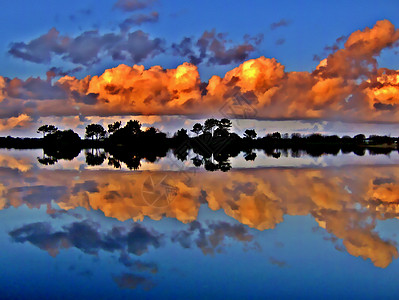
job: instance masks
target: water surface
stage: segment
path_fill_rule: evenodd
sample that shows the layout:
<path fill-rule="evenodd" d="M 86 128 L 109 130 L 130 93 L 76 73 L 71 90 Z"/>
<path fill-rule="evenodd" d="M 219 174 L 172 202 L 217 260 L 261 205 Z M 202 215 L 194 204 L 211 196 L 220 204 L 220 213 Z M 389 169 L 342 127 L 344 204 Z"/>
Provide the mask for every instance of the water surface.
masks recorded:
<path fill-rule="evenodd" d="M 3 298 L 112 298 L 213 298 L 218 297 L 239 298 L 389 298 L 398 293 L 398 259 L 399 167 L 398 154 L 357 156 L 352 154 L 340 154 L 336 156 L 306 157 L 282 156 L 276 159 L 258 152 L 255 161 L 246 161 L 243 154 L 231 160 L 232 168 L 227 172 L 208 172 L 201 168 L 196 168 L 188 161 L 180 161 L 169 155 L 152 163 L 143 161 L 139 170 L 115 169 L 106 163 L 95 166 L 87 165 L 84 152 L 72 161 L 60 160 L 54 165 L 44 166 L 37 161 L 42 151 L 2 151 L 0 155 L 0 240 L 3 245 L 0 258 L 0 285 Z"/>

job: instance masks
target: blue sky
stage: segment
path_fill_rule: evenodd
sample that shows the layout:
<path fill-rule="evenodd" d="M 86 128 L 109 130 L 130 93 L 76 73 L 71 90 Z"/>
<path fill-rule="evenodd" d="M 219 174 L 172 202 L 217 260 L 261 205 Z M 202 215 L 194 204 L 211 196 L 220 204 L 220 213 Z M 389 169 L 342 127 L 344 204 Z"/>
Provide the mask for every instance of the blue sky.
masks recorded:
<path fill-rule="evenodd" d="M 0 6 L 0 38 L 2 42 L 0 48 L 0 68 L 2 76 L 26 78 L 30 76 L 40 76 L 44 78 L 47 70 L 54 66 L 65 68 L 65 62 L 53 58 L 52 63 L 38 64 L 24 61 L 9 54 L 10 44 L 17 42 L 27 42 L 44 34 L 54 27 L 63 35 L 76 36 L 86 31 L 97 30 L 102 34 L 120 31 L 119 25 L 127 18 L 133 15 L 149 14 L 156 11 L 160 16 L 157 22 L 133 26 L 130 31 L 142 30 L 151 36 L 165 39 L 167 44 L 178 43 L 185 37 L 199 38 L 205 30 L 214 30 L 218 33 L 226 33 L 233 45 L 243 43 L 243 36 L 247 34 L 253 36 L 264 34 L 264 40 L 249 54 L 249 58 L 255 58 L 260 56 L 273 57 L 286 66 L 286 71 L 310 71 L 319 63 L 313 59 L 315 54 L 324 58 L 328 52 L 323 48 L 334 43 L 340 36 L 347 36 L 354 31 L 373 26 L 377 20 L 388 19 L 396 26 L 399 22 L 399 2 L 395 1 L 282 1 L 174 1 L 168 2 L 160 1 L 146 2 L 148 7 L 132 11 L 124 11 L 114 7 L 115 1 L 42 1 L 36 2 L 19 0 L 17 1 L 4 1 Z M 166 68 L 174 68 L 187 59 L 166 52 L 151 59 L 140 61 L 147 67 L 158 64 Z M 199 64 L 201 78 L 207 79 L 214 74 L 222 76 L 226 72 L 240 63 L 235 62 L 226 66 Z M 131 65 L 132 61 L 112 61 L 105 59 L 101 62 L 75 74 L 80 77 L 90 74 L 101 74 L 104 69 L 123 63 Z M 394 54 L 394 49 L 382 54 L 380 61 L 382 66 L 398 68 L 398 56 Z M 270 24 L 282 22 L 282 26 L 272 29 Z"/>
<path fill-rule="evenodd" d="M 159 0 L 41 1 L 37 2 L 17 0 L 0 3 L 0 109 L 0 132 L 6 134 L 31 135 L 46 117 L 75 118 L 74 128 L 85 127 L 89 117 L 129 117 L 141 115 L 174 116 L 197 119 L 226 117 L 222 110 L 237 102 L 236 96 L 246 100 L 241 110 L 250 109 L 255 115 L 234 117 L 263 121 L 339 122 L 358 124 L 363 123 L 387 134 L 397 135 L 396 131 L 377 125 L 383 123 L 396 124 L 399 117 L 399 70 L 399 1 L 277 1 L 163 1 Z M 162 66 L 145 72 L 134 64 L 143 66 L 147 70 L 154 66 Z M 280 124 L 281 130 L 290 131 L 285 124 Z M 335 134 L 348 130 L 333 130 Z M 60 128 L 68 126 L 61 121 Z M 309 132 L 314 126 L 307 126 Z"/>

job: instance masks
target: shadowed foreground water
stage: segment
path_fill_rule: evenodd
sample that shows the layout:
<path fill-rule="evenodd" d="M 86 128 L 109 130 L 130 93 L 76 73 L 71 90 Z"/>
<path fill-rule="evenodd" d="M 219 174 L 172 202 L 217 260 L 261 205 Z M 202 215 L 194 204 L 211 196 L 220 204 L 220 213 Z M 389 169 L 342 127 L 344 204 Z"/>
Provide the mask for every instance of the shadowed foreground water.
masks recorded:
<path fill-rule="evenodd" d="M 282 166 L 251 165 L 237 158 L 229 172 L 207 172 L 203 169 L 176 167 L 166 161 L 138 171 L 96 168 L 84 165 L 84 158 L 48 167 L 38 164 L 32 151 L 0 153 L 0 240 L 2 245 L 0 279 L 2 298 L 28 298 L 32 299 L 55 298 L 186 298 L 330 298 L 345 297 L 368 298 L 392 298 L 398 293 L 398 257 L 399 171 L 396 157 L 362 157 L 362 163 L 353 164 L 352 160 L 340 157 L 332 163 L 327 157 L 317 163 L 304 157 L 302 163 L 286 161 Z"/>

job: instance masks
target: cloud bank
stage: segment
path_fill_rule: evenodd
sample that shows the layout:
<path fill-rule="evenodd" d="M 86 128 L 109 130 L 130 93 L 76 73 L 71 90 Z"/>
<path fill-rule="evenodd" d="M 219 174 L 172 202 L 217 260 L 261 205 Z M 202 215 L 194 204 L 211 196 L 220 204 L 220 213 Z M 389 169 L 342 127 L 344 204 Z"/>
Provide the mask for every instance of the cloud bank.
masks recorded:
<path fill-rule="evenodd" d="M 207 83 L 202 81 L 195 63 L 230 64 L 245 59 L 262 37 L 246 37 L 244 44 L 228 47 L 224 36 L 213 31 L 204 33 L 200 39 L 185 38 L 178 44 L 173 45 L 174 51 L 189 59 L 192 63 L 185 62 L 174 69 L 166 69 L 156 65 L 146 70 L 142 65 L 127 66 L 123 64 L 107 70 L 99 76 L 90 76 L 80 79 L 67 75 L 55 80 L 51 76 L 46 80 L 31 78 L 25 80 L 0 77 L 0 98 L 1 118 L 16 117 L 21 113 L 30 116 L 42 116 L 99 115 L 103 116 L 120 115 L 180 115 L 270 119 L 301 119 L 334 120 L 362 122 L 397 122 L 399 115 L 399 71 L 378 67 L 377 60 L 382 50 L 396 46 L 399 39 L 399 31 L 387 20 L 377 21 L 374 27 L 356 31 L 347 38 L 342 48 L 334 47 L 335 51 L 322 60 L 312 72 L 286 72 L 285 67 L 274 58 L 261 57 L 248 60 L 226 73 L 224 77 L 212 76 Z M 141 30 L 130 33 L 126 36 L 112 34 L 102 35 L 96 31 L 86 32 L 75 38 L 63 37 L 53 28 L 45 35 L 28 43 L 14 43 L 9 53 L 31 61 L 48 61 L 55 54 L 73 62 L 90 65 L 100 58 L 100 52 L 105 51 L 113 59 L 126 58 L 136 62 L 164 51 L 162 40 L 152 38 Z M 253 111 L 252 115 L 248 116 L 241 112 Z"/>
<path fill-rule="evenodd" d="M 48 211 L 52 213 L 52 203 L 56 203 L 61 210 L 67 211 L 79 207 L 102 211 L 106 217 L 111 217 L 123 221 L 131 219 L 138 221 L 148 217 L 154 220 L 165 218 L 173 218 L 184 223 L 191 223 L 188 229 L 173 233 L 170 239 L 185 248 L 199 247 L 204 254 L 218 253 L 228 238 L 247 244 L 255 242 L 247 227 L 263 230 L 273 229 L 284 221 L 284 215 L 299 216 L 311 215 L 326 234 L 330 234 L 334 243 L 339 239 L 341 244 L 335 246 L 346 249 L 349 254 L 371 260 L 374 265 L 382 268 L 386 267 L 399 256 L 396 244 L 380 236 L 377 226 L 377 220 L 387 220 L 399 217 L 398 195 L 399 187 L 399 172 L 396 166 L 370 167 L 366 166 L 337 169 L 259 169 L 235 171 L 224 173 L 164 172 L 160 171 L 126 172 L 101 171 L 101 176 L 93 176 L 93 171 L 62 171 L 29 169 L 24 160 L 0 160 L 0 176 L 5 180 L 0 186 L 0 209 L 25 205 L 30 208 L 48 207 Z M 94 230 L 85 230 L 93 236 L 90 240 L 94 240 L 113 249 L 109 244 L 124 244 L 128 253 L 139 255 L 146 253 L 148 249 L 160 247 L 161 235 L 146 231 L 140 225 L 132 228 L 121 237 L 112 232 L 112 238 L 92 233 Z M 165 183 L 175 188 L 176 196 L 168 206 L 156 207 L 148 204 L 143 196 L 143 188 L 148 176 L 166 178 Z M 80 223 L 75 226 L 65 227 L 62 232 L 47 230 L 55 246 L 45 250 L 55 254 L 64 245 L 74 246 L 88 253 L 96 253 L 99 249 L 91 244 L 85 244 L 71 237 L 71 232 L 83 232 L 82 226 L 88 223 Z M 202 226 L 196 222 L 201 204 L 205 204 L 213 211 L 223 210 L 225 214 L 238 221 L 235 225 L 222 222 Z M 25 232 L 33 232 L 31 226 L 22 230 L 13 232 L 15 238 L 21 238 L 20 242 L 38 243 L 38 248 L 49 243 L 39 243 L 35 235 L 29 237 Z M 139 241 L 138 245 L 129 241 Z M 193 179 L 187 182 L 187 176 Z"/>

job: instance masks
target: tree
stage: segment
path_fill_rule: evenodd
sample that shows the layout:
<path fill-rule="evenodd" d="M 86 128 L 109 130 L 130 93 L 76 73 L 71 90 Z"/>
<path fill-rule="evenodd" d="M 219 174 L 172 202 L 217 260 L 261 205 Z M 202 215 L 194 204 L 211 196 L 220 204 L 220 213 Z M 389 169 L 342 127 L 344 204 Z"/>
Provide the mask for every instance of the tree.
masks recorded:
<path fill-rule="evenodd" d="M 199 123 L 197 123 L 193 125 L 193 129 L 190 131 L 196 134 L 198 136 L 201 131 L 203 130 L 203 126 Z"/>
<path fill-rule="evenodd" d="M 98 141 L 101 138 L 105 138 L 106 134 L 106 132 L 102 125 L 98 124 L 90 124 L 86 126 L 86 128 L 85 137 L 93 139 L 95 136 Z"/>
<path fill-rule="evenodd" d="M 174 134 L 174 138 L 180 140 L 185 140 L 189 138 L 188 133 L 187 135 L 187 130 L 185 129 L 181 129 L 179 130 Z"/>
<path fill-rule="evenodd" d="M 301 134 L 299 133 L 292 133 L 291 135 L 291 139 L 294 140 L 298 140 L 302 138 Z"/>
<path fill-rule="evenodd" d="M 146 135 L 154 137 L 157 133 L 157 129 L 154 127 L 149 127 L 145 132 Z"/>
<path fill-rule="evenodd" d="M 272 135 L 273 138 L 277 139 L 281 139 L 281 134 L 278 132 L 274 132 Z"/>
<path fill-rule="evenodd" d="M 216 126 L 218 126 L 219 122 L 218 120 L 211 118 L 212 119 L 207 119 L 204 124 L 203 131 L 206 132 L 211 132 L 213 136 L 213 128 Z"/>
<path fill-rule="evenodd" d="M 244 157 L 246 161 L 254 161 L 256 159 L 257 155 L 255 152 L 249 152 L 251 153 L 246 153 L 245 152 Z"/>
<path fill-rule="evenodd" d="M 117 122 L 112 123 L 114 124 L 108 124 L 108 132 L 111 133 L 112 133 L 119 129 L 121 125 L 121 121 L 117 121 Z"/>
<path fill-rule="evenodd" d="M 217 137 L 225 137 L 225 138 L 229 136 L 229 134 L 228 130 L 224 128 L 219 127 L 214 130 L 214 136 Z"/>
<path fill-rule="evenodd" d="M 197 156 L 191 159 L 193 163 L 194 166 L 199 167 L 203 164 L 203 160 L 197 155 Z"/>
<path fill-rule="evenodd" d="M 217 126 L 219 126 L 215 129 L 214 134 L 215 136 L 224 137 L 228 137 L 230 133 L 229 132 L 229 131 L 232 126 L 232 122 L 229 120 L 225 118 L 224 118 L 217 122 Z"/>
<path fill-rule="evenodd" d="M 253 129 L 247 129 L 246 131 L 245 129 L 244 137 L 250 139 L 255 139 L 257 135 L 256 131 Z"/>
<path fill-rule="evenodd" d="M 51 134 L 56 132 L 59 129 L 53 125 L 43 125 L 38 128 L 37 133 L 43 133 L 43 137 L 47 134 Z"/>
<path fill-rule="evenodd" d="M 131 120 L 129 121 L 128 121 L 125 127 L 126 128 L 132 133 L 135 135 L 139 135 L 137 134 L 141 133 L 141 126 L 142 126 L 140 122 L 136 120 Z"/>
<path fill-rule="evenodd" d="M 95 166 L 102 165 L 106 158 L 106 154 L 102 151 L 98 151 L 98 149 L 96 149 L 96 153 L 93 153 L 93 149 L 90 150 L 92 150 L 91 152 L 87 151 L 85 152 L 86 160 L 87 165 L 91 166 Z"/>
<path fill-rule="evenodd" d="M 218 123 L 219 128 L 224 129 L 228 131 L 229 131 L 232 126 L 232 122 L 228 119 L 226 118 L 224 118 L 220 120 L 219 125 Z"/>
<path fill-rule="evenodd" d="M 366 138 L 364 134 L 359 134 L 355 136 L 354 137 L 353 139 L 357 142 L 355 143 L 362 143 L 364 142 Z"/>

